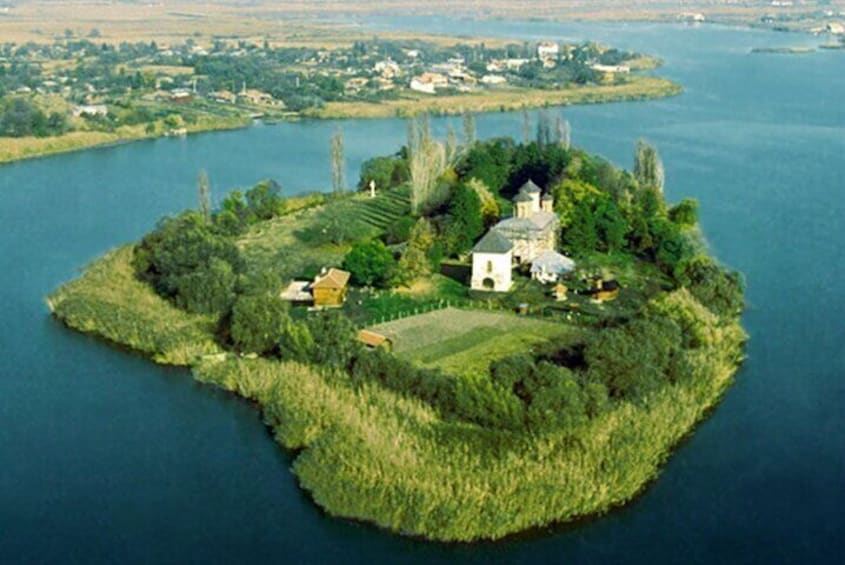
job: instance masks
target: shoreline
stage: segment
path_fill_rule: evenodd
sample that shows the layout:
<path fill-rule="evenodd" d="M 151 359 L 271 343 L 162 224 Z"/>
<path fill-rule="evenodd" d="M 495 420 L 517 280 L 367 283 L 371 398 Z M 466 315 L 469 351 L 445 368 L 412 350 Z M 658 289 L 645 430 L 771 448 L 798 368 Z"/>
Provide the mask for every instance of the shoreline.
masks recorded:
<path fill-rule="evenodd" d="M 410 98 L 379 103 L 359 102 L 328 103 L 325 107 L 306 111 L 289 118 L 274 119 L 273 124 L 308 119 L 369 119 L 404 118 L 423 113 L 435 115 L 456 115 L 464 112 L 485 113 L 514 111 L 547 107 L 644 101 L 677 96 L 683 92 L 683 86 L 665 78 L 640 76 L 630 82 L 619 85 L 595 85 L 558 90 L 526 89 L 513 89 L 489 92 L 480 95 L 472 94 Z M 119 133 L 79 131 L 55 137 L 37 138 L 3 138 L 20 147 L 9 150 L 0 147 L 0 166 L 58 155 L 167 137 L 159 134 L 146 134 L 141 130 L 137 134 L 130 132 L 123 136 Z M 250 127 L 252 120 L 244 118 L 224 123 L 212 123 L 188 127 L 187 136 L 199 133 L 235 130 Z M 30 150 L 28 144 L 46 146 L 43 150 Z"/>

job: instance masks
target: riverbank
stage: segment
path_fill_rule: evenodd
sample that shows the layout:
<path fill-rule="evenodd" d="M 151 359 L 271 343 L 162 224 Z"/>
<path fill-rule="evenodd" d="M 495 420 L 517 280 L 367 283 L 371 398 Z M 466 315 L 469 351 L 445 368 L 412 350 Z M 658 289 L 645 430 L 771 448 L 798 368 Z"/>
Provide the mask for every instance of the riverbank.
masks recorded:
<path fill-rule="evenodd" d="M 0 164 L 43 157 L 88 149 L 162 137 L 161 133 L 151 133 L 146 131 L 145 124 L 118 127 L 114 132 L 92 131 L 74 131 L 59 136 L 47 137 L 26 137 L 16 138 L 6 137 L 0 138 Z M 185 135 L 204 132 L 236 129 L 248 126 L 252 122 L 249 117 L 215 116 L 201 117 L 196 123 L 183 125 Z M 156 131 L 165 131 L 160 123 Z"/>
<path fill-rule="evenodd" d="M 499 112 L 548 106 L 594 104 L 647 100 L 675 96 L 683 92 L 683 86 L 663 78 L 637 76 L 625 83 L 617 85 L 600 85 L 578 86 L 558 90 L 536 89 L 504 89 L 475 94 L 467 94 L 447 96 L 434 96 L 421 94 L 406 98 L 375 103 L 329 103 L 322 107 L 304 112 L 305 117 L 325 119 L 406 117 L 424 113 L 436 115 L 453 115 L 465 112 Z"/>

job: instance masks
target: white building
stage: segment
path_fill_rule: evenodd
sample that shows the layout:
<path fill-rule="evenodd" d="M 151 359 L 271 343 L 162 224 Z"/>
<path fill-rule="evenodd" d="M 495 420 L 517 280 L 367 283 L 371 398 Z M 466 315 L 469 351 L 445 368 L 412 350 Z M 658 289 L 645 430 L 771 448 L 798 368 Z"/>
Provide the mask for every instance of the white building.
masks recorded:
<path fill-rule="evenodd" d="M 512 254 L 513 244 L 505 237 L 492 229 L 473 247 L 472 256 L 473 260 L 471 285 L 471 289 L 499 292 L 506 292 L 512 287 L 512 278 L 513 258 Z"/>
<path fill-rule="evenodd" d="M 560 48 L 558 43 L 554 42 L 542 42 L 538 44 L 537 50 L 538 58 L 543 59 L 547 59 L 551 58 L 556 59 L 560 52 Z"/>
<path fill-rule="evenodd" d="M 533 259 L 530 271 L 532 279 L 537 280 L 543 283 L 551 283 L 559 281 L 561 276 L 570 273 L 574 270 L 576 265 L 573 260 L 553 250 L 546 250 Z"/>
<path fill-rule="evenodd" d="M 81 105 L 79 106 L 75 106 L 72 110 L 72 116 L 77 117 L 83 116 L 86 117 L 105 117 L 108 113 L 107 105 Z"/>
<path fill-rule="evenodd" d="M 493 86 L 498 85 L 507 84 L 507 79 L 501 75 L 489 74 L 490 75 L 485 75 L 481 78 L 481 82 L 484 84 Z"/>
<path fill-rule="evenodd" d="M 536 184 L 529 180 L 520 190 L 514 201 L 515 215 L 499 222 L 483 237 L 473 249 L 473 264 L 471 288 L 477 290 L 507 291 L 512 283 L 512 269 L 514 264 L 528 264 L 547 252 L 555 253 L 560 225 L 559 220 L 553 209 L 553 198 L 549 195 L 542 196 L 542 191 Z"/>

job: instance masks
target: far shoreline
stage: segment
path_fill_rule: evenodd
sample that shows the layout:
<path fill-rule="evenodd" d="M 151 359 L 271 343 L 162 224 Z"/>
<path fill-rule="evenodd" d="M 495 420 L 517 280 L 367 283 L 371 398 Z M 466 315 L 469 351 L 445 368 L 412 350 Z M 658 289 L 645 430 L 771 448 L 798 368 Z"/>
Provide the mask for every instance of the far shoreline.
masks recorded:
<path fill-rule="evenodd" d="M 328 104 L 324 107 L 286 118 L 272 118 L 272 124 L 310 119 L 317 120 L 337 120 L 405 118 L 424 113 L 438 116 L 459 114 L 463 112 L 480 113 L 506 112 L 550 107 L 644 101 L 677 96 L 683 92 L 683 86 L 664 78 L 639 76 L 631 82 L 620 85 L 596 85 L 556 90 L 534 89 L 499 91 L 477 95 L 440 96 L 373 103 L 344 102 Z M 142 133 L 125 135 L 93 132 L 72 132 L 63 136 L 39 138 L 4 138 L 14 149 L 0 149 L 0 166 L 58 155 L 128 144 L 138 141 L 160 139 L 167 135 Z M 212 123 L 187 128 L 186 136 L 202 133 L 243 129 L 252 126 L 253 120 L 239 119 L 222 123 Z M 27 144 L 44 145 L 43 149 L 28 150 Z"/>

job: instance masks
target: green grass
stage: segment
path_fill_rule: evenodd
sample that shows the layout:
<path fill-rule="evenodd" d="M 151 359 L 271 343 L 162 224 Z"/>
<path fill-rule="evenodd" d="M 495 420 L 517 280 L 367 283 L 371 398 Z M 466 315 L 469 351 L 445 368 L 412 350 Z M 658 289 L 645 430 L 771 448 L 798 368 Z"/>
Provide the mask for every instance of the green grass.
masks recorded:
<path fill-rule="evenodd" d="M 279 443 L 298 452 L 293 467 L 299 483 L 328 514 L 371 522 L 392 531 L 446 541 L 465 541 L 500 538 L 526 529 L 604 512 L 635 497 L 656 475 L 672 449 L 713 406 L 730 383 L 741 355 L 742 331 L 735 321 L 723 324 L 711 316 L 706 321 L 715 339 L 694 353 L 697 371 L 694 379 L 662 388 L 643 402 L 621 402 L 578 427 L 561 432 L 526 434 L 486 428 L 460 421 L 444 420 L 429 406 L 368 381 L 355 385 L 345 376 L 300 365 L 260 359 L 202 363 L 194 372 L 197 380 L 213 383 L 258 402 Z"/>
<path fill-rule="evenodd" d="M 379 230 L 384 230 L 401 217 L 410 213 L 411 206 L 409 190 L 405 188 L 378 193 L 375 198 L 367 198 L 357 201 L 352 213 L 352 218 L 367 224 Z"/>
<path fill-rule="evenodd" d="M 222 349 L 214 342 L 216 321 L 209 317 L 190 314 L 176 307 L 156 294 L 151 287 L 137 280 L 131 265 L 132 247 L 128 246 L 110 252 L 87 268 L 81 277 L 61 287 L 47 298 L 48 305 L 56 317 L 72 328 L 99 336 L 150 356 L 158 363 L 191 366 L 200 356 L 220 353 Z"/>
<path fill-rule="evenodd" d="M 475 311 L 448 308 L 370 327 L 374 331 L 392 338 L 395 354 L 424 367 L 439 368 L 450 374 L 468 376 L 486 373 L 490 362 L 517 353 L 531 351 L 532 347 L 555 338 L 570 336 L 574 339 L 581 335 L 580 331 L 572 326 L 523 317 L 508 313 Z"/>

